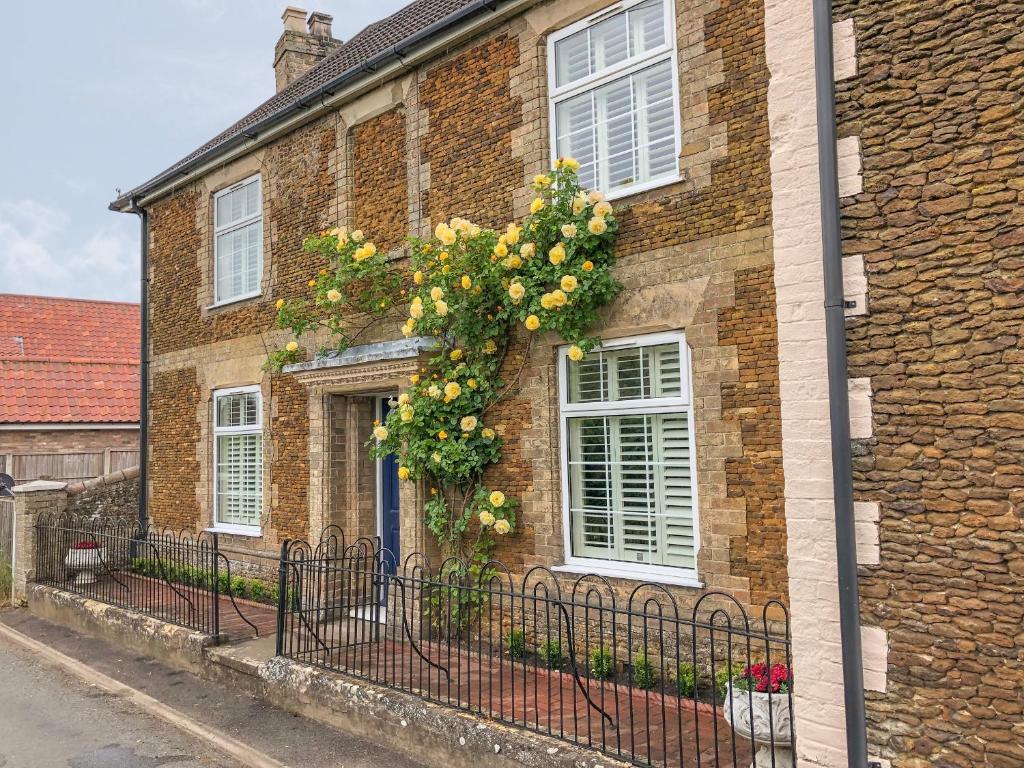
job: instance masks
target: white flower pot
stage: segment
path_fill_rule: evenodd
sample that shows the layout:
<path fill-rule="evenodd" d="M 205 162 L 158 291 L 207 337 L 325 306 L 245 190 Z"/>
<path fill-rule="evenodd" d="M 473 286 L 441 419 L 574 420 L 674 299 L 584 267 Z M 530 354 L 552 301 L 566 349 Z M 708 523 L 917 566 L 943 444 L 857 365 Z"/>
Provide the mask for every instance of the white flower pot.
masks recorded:
<path fill-rule="evenodd" d="M 739 736 L 753 740 L 757 748 L 754 764 L 760 768 L 793 768 L 794 764 L 791 740 L 791 712 L 789 695 L 782 693 L 772 694 L 735 689 L 731 682 L 723 706 L 724 716 Z"/>
<path fill-rule="evenodd" d="M 95 572 L 102 568 L 105 561 L 105 551 L 102 547 L 92 549 L 70 549 L 65 559 L 64 563 L 69 571 L 75 574 L 74 584 L 85 585 L 95 583 L 97 579 Z"/>

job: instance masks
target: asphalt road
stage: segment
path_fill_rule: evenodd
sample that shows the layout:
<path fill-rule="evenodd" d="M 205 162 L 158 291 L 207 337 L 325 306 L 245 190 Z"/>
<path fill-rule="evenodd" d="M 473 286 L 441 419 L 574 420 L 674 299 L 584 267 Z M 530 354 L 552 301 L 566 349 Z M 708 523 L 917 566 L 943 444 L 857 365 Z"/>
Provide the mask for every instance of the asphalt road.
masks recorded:
<path fill-rule="evenodd" d="M 100 691 L 59 670 L 42 664 L 30 653 L 0 638 L 0 768 L 237 768 L 240 764 L 211 753 L 211 749 L 162 721 L 141 713 L 123 699 Z"/>
<path fill-rule="evenodd" d="M 0 768 L 238 768 L 241 763 L 222 754 L 213 745 L 137 708 L 131 701 L 95 688 L 0 635 Z M 0 611 L 0 622 L 40 643 L 154 699 L 188 719 L 224 737 L 228 737 L 289 768 L 426 768 L 426 764 L 410 758 L 394 746 L 403 733 L 382 733 L 378 744 L 288 713 L 233 687 L 178 671 L 119 647 L 34 617 L 23 610 Z"/>

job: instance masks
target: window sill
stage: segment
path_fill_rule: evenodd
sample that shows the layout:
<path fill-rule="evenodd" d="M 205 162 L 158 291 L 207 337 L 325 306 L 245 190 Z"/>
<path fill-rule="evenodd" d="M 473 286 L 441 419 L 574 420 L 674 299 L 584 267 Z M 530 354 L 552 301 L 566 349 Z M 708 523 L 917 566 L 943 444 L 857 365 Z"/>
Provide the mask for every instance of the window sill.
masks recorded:
<path fill-rule="evenodd" d="M 643 567 L 630 564 L 601 564 L 570 562 L 565 564 L 551 567 L 552 572 L 584 575 L 589 574 L 632 581 L 687 587 L 697 589 L 704 589 L 704 583 L 691 572 L 671 573 L 673 569 L 657 566 Z"/>
<path fill-rule="evenodd" d="M 262 292 L 255 292 L 215 302 L 206 306 L 205 310 L 214 310 L 253 299 L 258 298 L 262 296 Z"/>
<path fill-rule="evenodd" d="M 643 183 L 631 185 L 614 191 L 607 192 L 605 196 L 608 201 L 620 200 L 626 198 L 662 187 L 673 185 L 684 181 L 684 176 L 680 174 L 675 175 Z"/>
<path fill-rule="evenodd" d="M 252 528 L 248 529 L 244 528 L 236 528 L 220 526 L 214 526 L 203 529 L 210 533 L 221 534 L 254 538 L 262 538 L 262 533 L 260 529 Z"/>

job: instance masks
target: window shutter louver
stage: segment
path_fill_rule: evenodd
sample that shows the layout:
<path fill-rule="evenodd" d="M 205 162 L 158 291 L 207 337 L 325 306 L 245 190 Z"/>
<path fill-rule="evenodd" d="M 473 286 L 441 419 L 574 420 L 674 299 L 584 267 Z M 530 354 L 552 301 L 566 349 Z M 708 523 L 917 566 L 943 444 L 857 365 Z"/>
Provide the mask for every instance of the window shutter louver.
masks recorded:
<path fill-rule="evenodd" d="M 262 506 L 262 435 L 259 393 L 254 392 L 222 394 L 215 397 L 216 522 L 223 525 L 259 528 Z"/>
<path fill-rule="evenodd" d="M 220 302 L 258 293 L 262 267 L 263 235 L 259 177 L 237 188 L 220 194 L 215 199 L 215 300 Z"/>
<path fill-rule="evenodd" d="M 692 474 L 688 418 L 687 413 L 663 415 L 658 417 L 657 460 L 662 469 L 657 494 L 663 501 L 663 530 L 660 539 L 664 544 L 663 562 L 668 565 L 695 568 L 693 517 Z"/>

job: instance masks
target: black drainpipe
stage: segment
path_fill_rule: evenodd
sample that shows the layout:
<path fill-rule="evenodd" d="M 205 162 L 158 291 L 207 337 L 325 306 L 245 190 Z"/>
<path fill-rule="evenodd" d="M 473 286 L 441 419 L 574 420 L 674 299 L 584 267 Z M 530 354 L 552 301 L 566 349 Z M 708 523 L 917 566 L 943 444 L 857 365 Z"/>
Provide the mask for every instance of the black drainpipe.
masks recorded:
<path fill-rule="evenodd" d="M 139 442 L 139 522 L 144 530 L 148 523 L 148 386 L 149 376 L 148 327 L 148 269 L 149 243 L 148 213 L 144 208 L 140 208 L 133 198 L 129 211 L 139 216 L 141 233 L 140 258 L 141 273 L 140 288 L 141 333 L 140 338 L 140 390 L 139 411 L 140 415 Z"/>
<path fill-rule="evenodd" d="M 826 336 L 837 557 L 838 582 L 848 765 L 852 768 L 864 768 L 868 765 L 856 546 L 853 502 L 846 346 L 845 302 L 843 287 L 840 211 L 838 176 L 831 0 L 813 0 L 813 11 L 819 174 L 823 253 Z"/>

